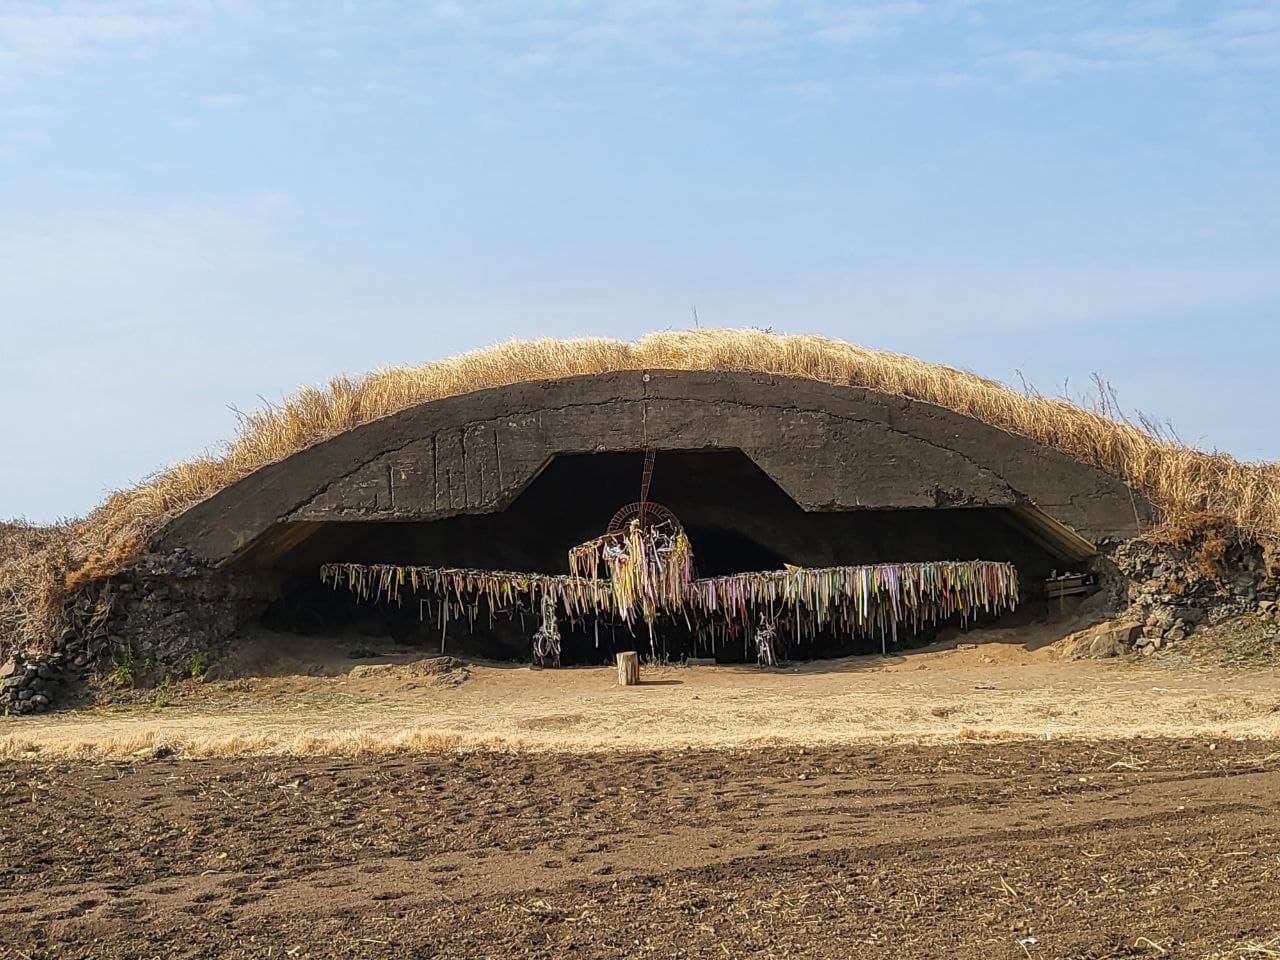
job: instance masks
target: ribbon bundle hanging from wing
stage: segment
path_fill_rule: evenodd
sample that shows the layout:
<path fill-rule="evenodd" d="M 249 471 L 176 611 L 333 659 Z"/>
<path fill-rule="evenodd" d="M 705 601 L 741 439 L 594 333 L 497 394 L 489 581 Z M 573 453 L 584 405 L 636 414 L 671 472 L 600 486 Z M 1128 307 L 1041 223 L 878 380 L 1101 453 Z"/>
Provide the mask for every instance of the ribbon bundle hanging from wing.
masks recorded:
<path fill-rule="evenodd" d="M 473 621 L 482 603 L 490 611 L 540 610 L 546 597 L 573 622 L 589 616 L 608 616 L 631 626 L 642 623 L 651 627 L 663 616 L 683 616 L 689 623 L 730 628 L 749 622 L 753 611 L 791 612 L 793 636 L 800 641 L 828 630 L 847 635 L 895 635 L 904 628 L 913 632 L 956 615 L 964 622 L 979 612 L 994 614 L 1015 608 L 1018 598 L 1018 576 L 1013 564 L 978 560 L 795 568 L 692 580 L 692 556 L 682 532 L 664 542 L 635 533 L 591 542 L 571 554 L 571 576 L 474 569 L 346 563 L 327 564 L 320 569 L 323 582 L 350 590 L 362 599 L 400 602 L 406 593 L 434 598 L 449 619 L 465 614 Z"/>

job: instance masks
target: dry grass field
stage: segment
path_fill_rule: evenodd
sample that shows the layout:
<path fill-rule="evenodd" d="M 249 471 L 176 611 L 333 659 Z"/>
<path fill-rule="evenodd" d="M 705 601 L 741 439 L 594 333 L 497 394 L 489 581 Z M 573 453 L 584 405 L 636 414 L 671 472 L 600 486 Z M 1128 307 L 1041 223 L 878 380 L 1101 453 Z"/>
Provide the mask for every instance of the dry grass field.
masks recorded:
<path fill-rule="evenodd" d="M 339 644 L 266 633 L 243 647 L 240 679 L 189 681 L 160 689 L 110 695 L 97 706 L 27 718 L 0 719 L 0 756 L 125 757 L 162 750 L 203 757 L 246 754 L 387 753 L 448 749 L 586 752 L 785 744 L 820 745 L 852 742 L 1201 736 L 1262 738 L 1280 736 L 1280 669 L 1227 670 L 1191 664 L 1176 654 L 1139 660 L 1075 661 L 1063 659 L 1070 641 L 1044 643 L 1052 628 L 1034 627 L 971 632 L 960 646 L 955 640 L 898 655 L 800 663 L 767 672 L 748 665 L 646 668 L 639 688 L 618 688 L 613 668 L 576 668 L 547 672 L 516 664 L 468 663 L 404 653 L 353 662 Z"/>

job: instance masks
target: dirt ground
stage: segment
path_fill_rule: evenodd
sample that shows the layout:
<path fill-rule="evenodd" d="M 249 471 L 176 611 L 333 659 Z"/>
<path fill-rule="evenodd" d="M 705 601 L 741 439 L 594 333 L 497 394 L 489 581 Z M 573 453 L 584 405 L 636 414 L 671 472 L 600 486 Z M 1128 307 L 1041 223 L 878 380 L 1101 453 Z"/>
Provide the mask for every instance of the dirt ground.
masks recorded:
<path fill-rule="evenodd" d="M 234 679 L 190 679 L 151 690 L 104 690 L 97 705 L 0 723 L 0 901 L 0 958 L 679 957 L 1235 958 L 1280 957 L 1280 677 L 1270 640 L 1241 624 L 1151 657 L 1071 661 L 1060 624 L 1012 623 L 897 655 L 798 664 L 767 672 L 748 666 L 645 667 L 641 687 L 617 688 L 613 669 L 542 671 L 386 649 L 369 659 L 360 640 L 261 636 L 241 645 Z"/>
<path fill-rule="evenodd" d="M 1280 951 L 1280 748 L 1267 742 L 1181 741 L 1102 743 L 868 744 L 830 748 L 517 755 L 483 751 L 373 758 L 244 758 L 0 763 L 0 957 L 264 957 L 311 958 L 493 957 L 830 958 L 1269 957 Z"/>
<path fill-rule="evenodd" d="M 525 665 L 452 661 L 388 648 L 381 657 L 353 660 L 348 651 L 369 645 L 359 638 L 309 638 L 266 633 L 240 645 L 237 679 L 179 682 L 160 689 L 109 692 L 99 705 L 29 718 L 0 718 L 0 756 L 125 757 L 162 748 L 191 756 L 387 752 L 450 748 L 578 751 L 790 744 L 817 745 L 890 740 L 921 742 L 974 739 L 1202 736 L 1280 737 L 1280 670 L 1250 645 L 1244 667 L 1223 658 L 1210 633 L 1151 658 L 1130 657 L 1105 661 L 1070 660 L 1061 624 L 1032 622 L 970 632 L 906 653 L 794 664 L 772 671 L 749 666 L 645 667 L 640 687 L 618 688 L 612 667 L 537 671 Z M 1233 634 L 1229 650 L 1243 649 Z"/>

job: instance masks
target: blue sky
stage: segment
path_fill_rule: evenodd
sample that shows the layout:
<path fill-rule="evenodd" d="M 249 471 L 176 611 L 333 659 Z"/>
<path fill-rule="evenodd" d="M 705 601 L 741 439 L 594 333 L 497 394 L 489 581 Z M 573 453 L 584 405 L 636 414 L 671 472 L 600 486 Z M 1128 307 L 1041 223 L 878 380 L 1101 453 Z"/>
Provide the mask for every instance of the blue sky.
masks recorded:
<path fill-rule="evenodd" d="M 627 337 L 692 321 L 818 332 L 926 357 L 1053 392 L 1082 390 L 1095 370 L 1113 381 L 1126 405 L 1173 422 L 1185 439 L 1252 459 L 1280 458 L 1274 373 L 1280 336 L 1280 2 L 814 2 L 757 0 L 452 3 L 106 0 L 90 4 L 0 0 L 0 432 L 0 514 L 43 520 L 85 512 L 108 491 L 230 437 L 238 409 L 343 371 L 426 360 L 510 336 L 604 334 Z"/>

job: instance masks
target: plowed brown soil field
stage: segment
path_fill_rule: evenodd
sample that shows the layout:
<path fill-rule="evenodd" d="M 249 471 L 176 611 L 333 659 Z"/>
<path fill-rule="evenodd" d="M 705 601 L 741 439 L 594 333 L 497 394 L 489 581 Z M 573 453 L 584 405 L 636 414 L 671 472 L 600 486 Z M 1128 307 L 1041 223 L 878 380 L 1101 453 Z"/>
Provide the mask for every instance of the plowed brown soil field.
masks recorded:
<path fill-rule="evenodd" d="M 9 762 L 0 766 L 0 952 L 4 957 L 372 957 L 816 957 L 829 958 L 1266 957 L 1280 955 L 1280 752 L 1273 741 L 1196 740 L 906 745 L 516 755 L 481 751 L 372 758 L 283 757 Z"/>

